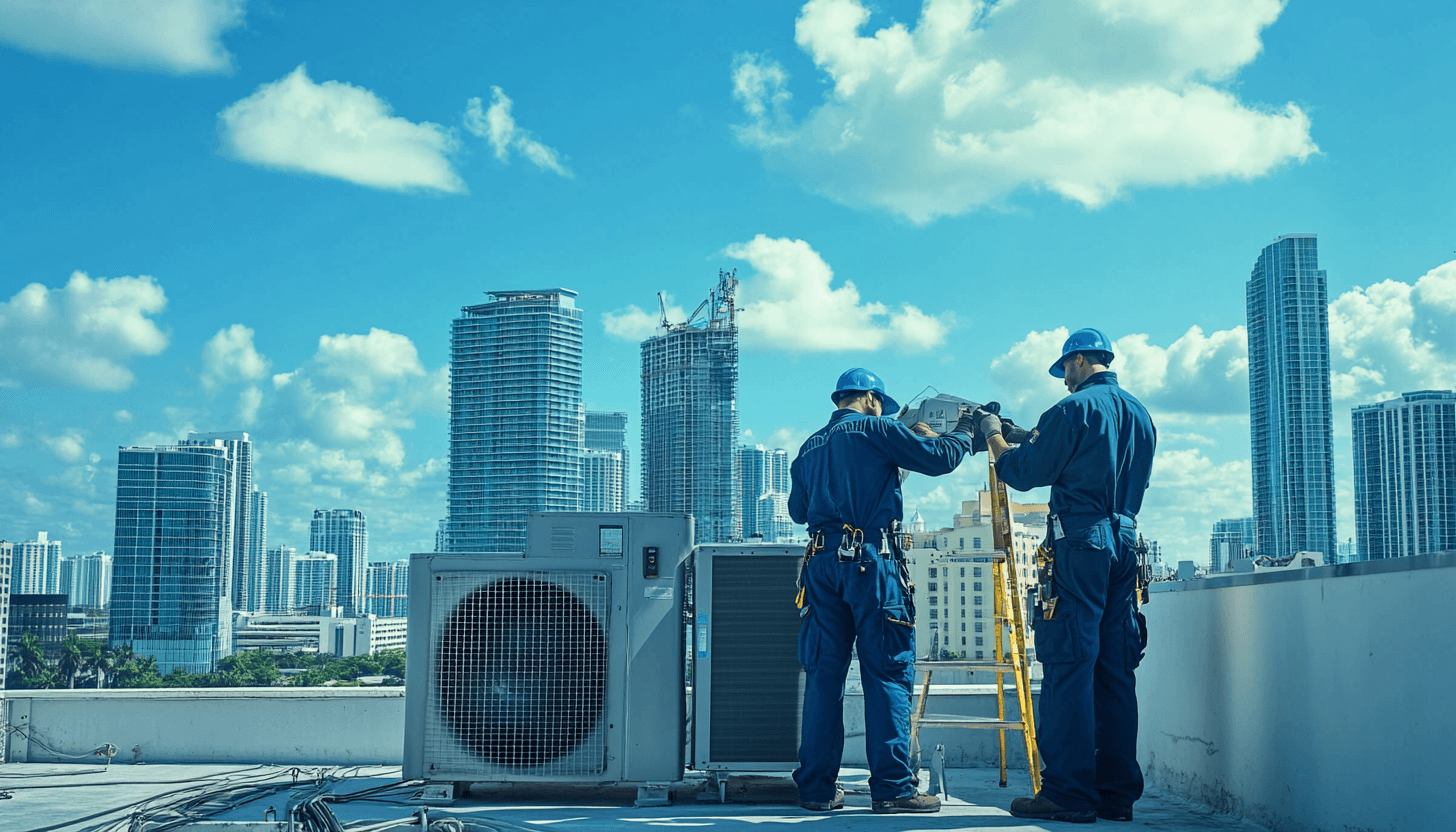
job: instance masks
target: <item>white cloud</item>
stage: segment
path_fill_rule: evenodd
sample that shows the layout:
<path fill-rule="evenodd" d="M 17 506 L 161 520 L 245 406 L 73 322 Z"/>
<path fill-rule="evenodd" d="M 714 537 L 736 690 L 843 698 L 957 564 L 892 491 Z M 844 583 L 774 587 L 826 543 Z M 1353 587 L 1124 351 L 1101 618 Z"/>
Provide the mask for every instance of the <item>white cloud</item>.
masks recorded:
<path fill-rule="evenodd" d="M 747 346 L 800 351 L 873 351 L 890 347 L 902 352 L 925 352 L 943 343 L 955 320 L 949 312 L 934 318 L 906 302 L 893 309 L 882 302 L 862 302 L 857 286 L 845 280 L 836 288 L 832 269 L 806 241 L 757 235 L 752 241 L 730 245 L 724 252 L 727 256 L 747 262 L 757 273 L 741 281 L 738 323 Z"/>
<path fill-rule="evenodd" d="M 19 447 L 23 441 L 21 437 L 17 431 L 12 430 L 0 435 L 0 448 L 5 448 L 7 449 Z"/>
<path fill-rule="evenodd" d="M 1392 398 L 1403 392 L 1429 388 L 1450 389 L 1456 371 L 1456 260 L 1433 268 L 1413 284 L 1388 280 L 1364 288 L 1356 287 L 1339 296 L 1330 305 L 1329 317 L 1332 373 L 1332 396 L 1337 400 L 1361 402 Z"/>
<path fill-rule="evenodd" d="M 232 70 L 232 57 L 221 43 L 221 34 L 243 24 L 246 0 L 147 0 L 143 2 L 117 2 L 113 0 L 0 0 L 0 41 L 24 51 L 96 64 L 180 74 L 226 72 Z"/>
<path fill-rule="evenodd" d="M 250 386 L 241 391 L 238 399 L 237 420 L 244 427 L 251 427 L 257 420 L 258 413 L 263 401 L 263 393 L 257 386 Z"/>
<path fill-rule="evenodd" d="M 113 413 L 113 417 L 117 422 L 126 423 L 132 421 L 133 417 L 132 413 L 125 409 L 119 409 Z"/>
<path fill-rule="evenodd" d="M 333 177 L 369 187 L 396 190 L 425 189 L 461 194 L 467 189 L 449 162 L 458 142 L 452 131 L 431 122 L 415 123 L 394 115 L 390 105 L 370 90 L 339 81 L 312 82 L 303 64 L 278 81 L 260 85 L 253 94 L 231 105 L 218 115 L 223 151 L 240 160 L 263 167 Z"/>
<path fill-rule="evenodd" d="M 795 40 L 832 84 L 822 100 L 797 123 L 791 118 L 787 71 L 769 57 L 741 54 L 733 61 L 733 86 L 748 120 L 736 128 L 740 141 L 763 152 L 770 166 L 787 171 L 809 189 L 846 204 L 884 207 L 919 224 L 1003 201 L 1019 188 L 1046 189 L 1095 209 L 1134 187 L 1167 186 L 1257 177 L 1290 160 L 1303 160 L 1316 151 L 1307 114 L 1293 103 L 1275 108 L 1245 105 L 1219 82 L 1226 82 L 1261 51 L 1260 32 L 1280 15 L 1282 0 L 1082 0 L 1054 3 L 1044 0 L 991 4 L 977 0 L 926 0 L 914 28 L 895 23 L 862 35 L 872 12 L 858 0 L 809 0 L 796 21 Z"/>
<path fill-rule="evenodd" d="M 1167 416 L 1176 421 L 1192 413 L 1203 417 L 1247 415 L 1248 386 L 1247 367 L 1247 339 L 1243 325 L 1205 336 L 1201 328 L 1195 325 L 1166 348 L 1151 343 L 1148 334 L 1132 334 L 1113 340 L 1115 358 L 1112 369 L 1118 373 L 1120 383 L 1147 406 L 1157 422 Z M 1047 370 L 1059 355 L 1069 332 L 1065 326 L 1054 330 L 1031 332 L 1007 352 L 991 361 L 991 376 L 1006 397 L 1003 402 L 1019 411 L 1012 415 L 1029 425 L 1033 419 L 1018 412 L 1028 406 L 1042 409 L 1068 393 L 1063 382 L 1050 376 Z"/>
<path fill-rule="evenodd" d="M 40 439 L 56 458 L 64 462 L 79 462 L 86 457 L 84 445 L 84 436 L 78 429 L 69 429 L 60 436 L 41 435 Z"/>
<path fill-rule="evenodd" d="M 163 310 L 168 302 L 162 288 L 149 276 L 92 279 L 80 271 L 73 273 L 65 288 L 49 289 L 38 283 L 29 284 L 0 307 L 0 387 L 53 385 L 95 390 L 121 391 L 131 386 L 135 377 L 124 364 L 135 355 L 156 355 L 166 348 L 169 339 L 151 318 Z"/>
<path fill-rule="evenodd" d="M 532 134 L 518 125 L 511 114 L 512 100 L 504 94 L 500 87 L 492 87 L 492 101 L 488 109 L 482 110 L 482 99 L 476 96 L 468 100 L 464 120 L 466 127 L 471 133 L 488 141 L 497 159 L 502 162 L 508 162 L 512 152 L 518 153 L 540 169 L 550 171 L 567 178 L 573 178 L 572 172 L 565 167 L 558 152 L 536 140 Z"/>
<path fill-rule="evenodd" d="M 1252 511 L 1251 470 L 1247 457 L 1218 463 L 1198 449 L 1160 449 L 1154 462 L 1151 487 L 1147 491 L 1143 508 L 1138 517 L 1139 528 L 1148 538 L 1158 540 L 1166 556 L 1174 560 L 1187 558 L 1206 565 L 1210 529 L 1218 519 L 1250 516 Z"/>
<path fill-rule="evenodd" d="M 609 334 L 628 340 L 641 341 L 655 334 L 660 322 L 661 309 L 656 315 L 649 313 L 634 305 L 630 305 L 625 308 L 602 314 L 603 329 Z M 672 322 L 681 322 L 687 319 L 688 312 L 675 303 L 672 295 L 665 295 L 665 310 L 668 320 Z"/>
<path fill-rule="evenodd" d="M 253 381 L 264 377 L 270 365 L 268 359 L 257 352 L 253 342 L 254 330 L 241 324 L 235 324 L 220 330 L 204 344 L 202 352 L 202 381 L 205 387 L 211 388 L 234 381 Z"/>

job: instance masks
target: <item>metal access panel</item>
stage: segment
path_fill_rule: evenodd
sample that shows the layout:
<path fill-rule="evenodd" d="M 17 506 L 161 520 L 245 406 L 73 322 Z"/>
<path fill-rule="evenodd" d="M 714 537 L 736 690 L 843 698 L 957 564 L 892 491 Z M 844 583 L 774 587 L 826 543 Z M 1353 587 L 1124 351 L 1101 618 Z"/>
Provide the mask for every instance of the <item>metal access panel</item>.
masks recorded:
<path fill-rule="evenodd" d="M 787 771 L 797 767 L 805 673 L 798 660 L 799 615 L 794 599 L 802 547 L 791 544 L 700 546 L 695 554 L 694 695 L 693 769 L 704 771 Z"/>
<path fill-rule="evenodd" d="M 529 515 L 526 554 L 454 553 L 411 556 L 404 768 L 407 777 L 438 781 L 622 783 L 675 782 L 682 777 L 685 711 L 683 688 L 685 645 L 681 623 L 683 566 L 692 549 L 693 521 L 688 515 L 605 513 L 543 513 Z"/>

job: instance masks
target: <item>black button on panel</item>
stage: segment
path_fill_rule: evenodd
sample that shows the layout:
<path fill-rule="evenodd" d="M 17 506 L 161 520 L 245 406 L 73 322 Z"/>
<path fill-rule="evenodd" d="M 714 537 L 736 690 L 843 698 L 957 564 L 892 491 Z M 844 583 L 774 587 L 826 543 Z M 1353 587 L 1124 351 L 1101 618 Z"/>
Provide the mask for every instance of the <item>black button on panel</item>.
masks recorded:
<path fill-rule="evenodd" d="M 643 547 L 643 578 L 655 578 L 659 577 L 659 548 L 654 546 Z"/>

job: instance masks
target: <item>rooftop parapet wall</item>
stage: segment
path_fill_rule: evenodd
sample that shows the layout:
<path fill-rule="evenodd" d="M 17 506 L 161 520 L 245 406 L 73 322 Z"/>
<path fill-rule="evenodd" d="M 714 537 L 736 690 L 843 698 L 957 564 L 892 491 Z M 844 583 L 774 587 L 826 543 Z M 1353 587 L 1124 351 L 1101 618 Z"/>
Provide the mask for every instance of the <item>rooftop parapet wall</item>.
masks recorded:
<path fill-rule="evenodd" d="M 1456 629 L 1451 598 L 1456 598 L 1456 552 L 1266 573 L 1244 573 L 1203 580 L 1155 584 L 1151 603 L 1145 606 L 1151 642 L 1138 679 L 1140 711 L 1139 755 L 1150 783 L 1283 830 L 1456 829 L 1456 804 L 1444 797 L 1444 785 L 1456 771 L 1449 745 L 1456 734 L 1456 711 L 1448 703 L 1456 676 Z"/>

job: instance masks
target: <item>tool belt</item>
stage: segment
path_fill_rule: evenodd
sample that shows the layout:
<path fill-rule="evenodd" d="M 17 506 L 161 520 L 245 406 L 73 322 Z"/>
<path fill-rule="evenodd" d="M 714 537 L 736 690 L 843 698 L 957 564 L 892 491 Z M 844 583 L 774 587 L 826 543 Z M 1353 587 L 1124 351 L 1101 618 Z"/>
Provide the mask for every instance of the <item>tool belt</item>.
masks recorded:
<path fill-rule="evenodd" d="M 1059 599 L 1055 581 L 1055 541 L 1064 536 L 1059 517 L 1052 513 L 1048 517 L 1047 534 L 1035 553 L 1038 579 L 1036 590 L 1037 594 L 1036 606 L 1044 620 L 1055 620 L 1057 616 L 1056 610 Z"/>
<path fill-rule="evenodd" d="M 796 604 L 801 616 L 807 614 L 803 574 L 808 562 L 820 552 L 826 550 L 836 534 L 840 536 L 835 551 L 836 561 L 843 563 L 864 562 L 865 531 L 846 523 L 842 527 L 842 532 L 819 530 L 810 534 L 800 565 L 796 582 Z M 878 530 L 880 544 L 878 550 L 884 558 L 897 562 L 900 580 L 908 598 L 915 591 L 904 552 L 910 545 L 911 536 L 900 531 L 900 520 L 892 520 L 889 528 L 882 528 Z"/>

